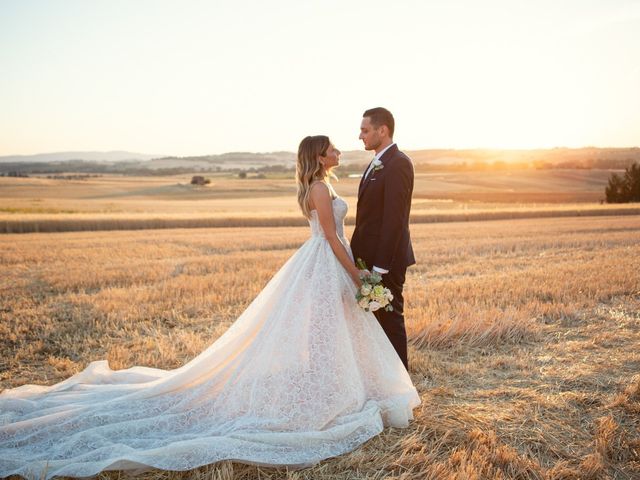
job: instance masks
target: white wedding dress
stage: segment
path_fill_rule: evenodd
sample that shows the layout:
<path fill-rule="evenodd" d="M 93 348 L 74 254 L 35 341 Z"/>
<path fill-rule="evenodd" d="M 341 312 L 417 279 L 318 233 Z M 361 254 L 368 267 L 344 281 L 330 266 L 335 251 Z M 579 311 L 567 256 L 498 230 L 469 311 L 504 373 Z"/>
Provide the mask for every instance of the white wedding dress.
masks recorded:
<path fill-rule="evenodd" d="M 136 367 L 112 372 L 106 361 L 94 361 L 83 371 L 51 387 L 27 385 L 0 393 L 0 476 L 17 474 L 30 478 L 48 478 L 58 475 L 85 477 L 107 470 L 149 469 L 185 470 L 227 459 L 258 465 L 304 467 L 350 451 L 382 431 L 383 425 L 406 426 L 420 400 L 405 368 L 373 315 L 360 309 L 354 298 L 357 289 L 325 240 L 316 212 L 312 211 L 310 239 L 290 258 L 243 313 L 221 337 L 190 362 L 175 370 Z M 338 233 L 344 244 L 343 221 L 347 211 L 347 203 L 339 197 L 332 200 Z"/>

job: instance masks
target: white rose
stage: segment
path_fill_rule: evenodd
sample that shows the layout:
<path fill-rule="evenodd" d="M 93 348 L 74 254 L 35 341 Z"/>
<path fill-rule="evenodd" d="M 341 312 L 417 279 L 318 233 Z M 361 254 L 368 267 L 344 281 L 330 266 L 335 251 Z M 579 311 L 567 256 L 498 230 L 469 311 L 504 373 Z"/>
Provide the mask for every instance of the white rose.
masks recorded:
<path fill-rule="evenodd" d="M 381 308 L 382 306 L 381 304 L 375 301 L 373 301 L 369 303 L 369 310 L 372 312 L 374 312 Z"/>
<path fill-rule="evenodd" d="M 366 298 L 362 298 L 358 303 L 361 308 L 366 308 L 369 306 L 368 299 Z"/>
<path fill-rule="evenodd" d="M 360 293 L 365 296 L 368 296 L 371 292 L 371 287 L 367 284 L 363 284 L 360 289 Z"/>
<path fill-rule="evenodd" d="M 372 164 L 374 168 L 379 166 L 383 164 L 382 163 L 380 159 L 375 159 Z"/>

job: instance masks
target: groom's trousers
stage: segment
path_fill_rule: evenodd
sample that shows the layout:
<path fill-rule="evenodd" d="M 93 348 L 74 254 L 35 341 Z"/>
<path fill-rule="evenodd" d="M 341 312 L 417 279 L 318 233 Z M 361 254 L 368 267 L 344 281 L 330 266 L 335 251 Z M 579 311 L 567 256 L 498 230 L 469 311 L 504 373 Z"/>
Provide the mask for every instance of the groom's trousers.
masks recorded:
<path fill-rule="evenodd" d="M 404 268 L 394 268 L 382 276 L 382 281 L 385 287 L 389 288 L 394 298 L 391 303 L 393 310 L 389 312 L 382 309 L 378 310 L 374 314 L 399 356 L 408 371 L 407 339 L 403 311 L 404 301 L 402 293 L 406 274 L 406 267 Z"/>

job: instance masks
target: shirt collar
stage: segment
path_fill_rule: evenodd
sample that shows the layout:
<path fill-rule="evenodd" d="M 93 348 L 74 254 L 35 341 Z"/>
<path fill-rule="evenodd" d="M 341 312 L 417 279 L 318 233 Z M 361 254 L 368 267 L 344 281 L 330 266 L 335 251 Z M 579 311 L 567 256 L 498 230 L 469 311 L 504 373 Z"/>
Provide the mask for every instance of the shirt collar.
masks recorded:
<path fill-rule="evenodd" d="M 395 144 L 393 141 L 391 144 L 386 147 L 381 151 L 375 155 L 374 160 L 379 160 L 387 150 Z"/>

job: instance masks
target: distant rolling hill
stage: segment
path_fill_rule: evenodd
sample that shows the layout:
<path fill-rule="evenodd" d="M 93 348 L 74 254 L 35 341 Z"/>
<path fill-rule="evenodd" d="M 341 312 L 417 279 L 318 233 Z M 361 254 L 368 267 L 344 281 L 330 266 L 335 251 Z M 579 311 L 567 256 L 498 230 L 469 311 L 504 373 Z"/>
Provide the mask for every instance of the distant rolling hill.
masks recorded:
<path fill-rule="evenodd" d="M 144 154 L 125 151 L 109 151 L 105 152 L 91 151 L 71 151 L 69 152 L 62 152 L 46 153 L 30 155 L 22 155 L 0 156 L 0 163 L 28 163 L 55 162 L 79 160 L 97 162 L 144 161 L 159 157 L 159 155 Z"/>
<path fill-rule="evenodd" d="M 624 148 L 608 148 L 584 147 L 582 148 L 562 148 L 522 150 L 476 149 L 457 150 L 453 149 L 439 149 L 407 151 L 415 165 L 448 165 L 481 163 L 488 164 L 526 164 L 540 168 L 556 167 L 563 168 L 624 168 L 634 162 L 640 162 L 640 148 L 636 147 Z"/>
<path fill-rule="evenodd" d="M 221 154 L 182 157 L 145 154 L 122 151 L 104 152 L 62 152 L 33 155 L 0 156 L 0 172 L 45 173 L 75 172 L 94 173 L 152 174 L 161 175 L 191 172 L 256 170 L 267 169 L 274 171 L 295 168 L 296 153 L 286 151 L 261 153 L 247 152 L 233 152 Z M 562 148 L 527 150 L 500 150 L 478 149 L 461 150 L 449 149 L 434 149 L 407 151 L 416 166 L 416 170 L 424 172 L 447 169 L 477 170 L 486 167 L 494 169 L 510 168 L 563 169 L 623 169 L 635 162 L 640 162 L 640 148 L 606 148 L 586 147 L 582 148 Z M 363 150 L 342 152 L 341 162 L 344 171 L 358 172 L 371 160 L 372 154 Z"/>

